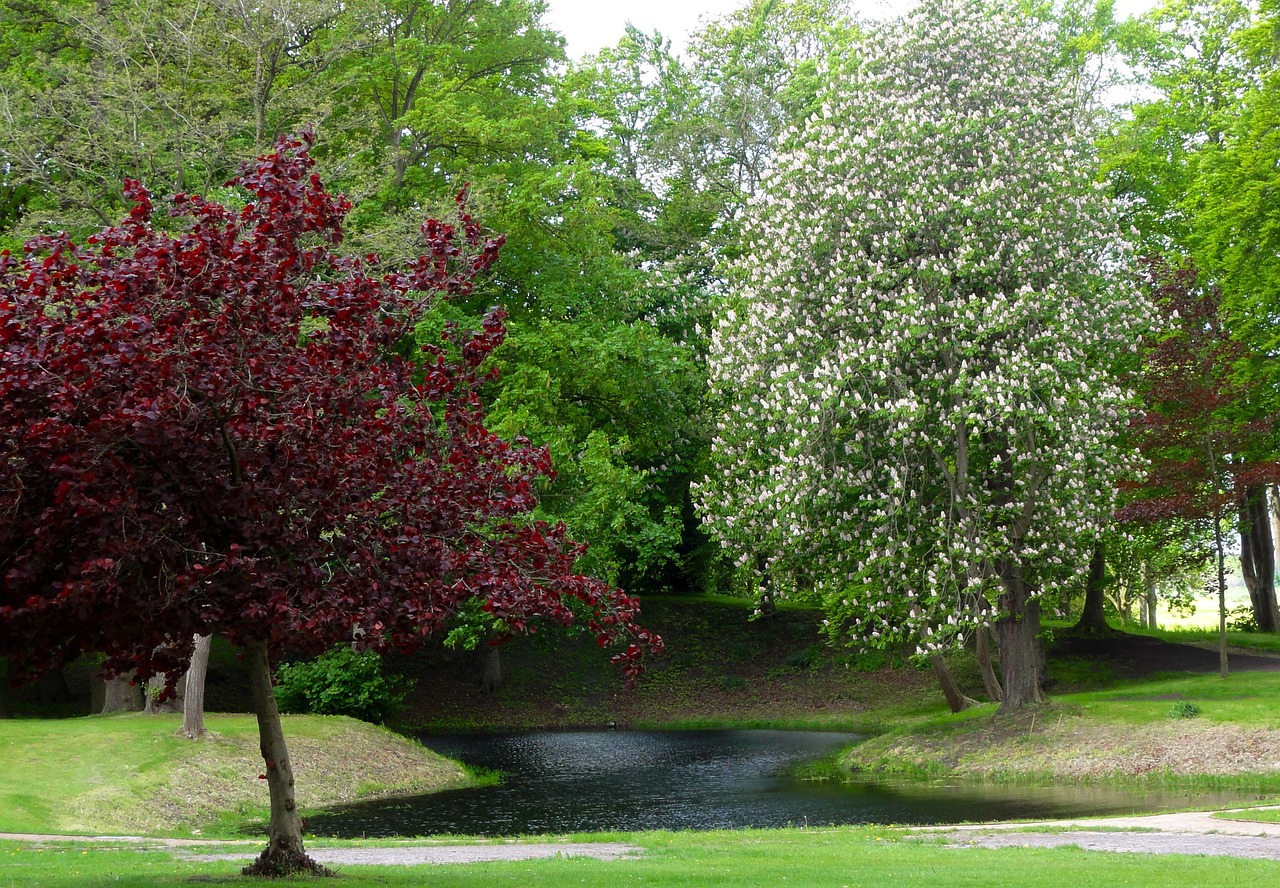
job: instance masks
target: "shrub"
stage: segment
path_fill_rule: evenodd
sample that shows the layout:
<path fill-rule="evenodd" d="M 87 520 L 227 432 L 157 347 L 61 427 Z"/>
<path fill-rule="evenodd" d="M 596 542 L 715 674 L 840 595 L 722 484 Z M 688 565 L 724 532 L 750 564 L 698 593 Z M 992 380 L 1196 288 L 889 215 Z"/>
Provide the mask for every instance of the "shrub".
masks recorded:
<path fill-rule="evenodd" d="M 1230 631 L 1249 633 L 1255 633 L 1259 631 L 1258 624 L 1253 609 L 1249 604 L 1228 610 L 1226 617 L 1226 628 Z"/>
<path fill-rule="evenodd" d="M 811 645 L 803 649 L 793 652 L 787 656 L 786 662 L 789 667 L 800 669 L 815 669 L 821 665 L 824 651 L 820 645 Z"/>
<path fill-rule="evenodd" d="M 1184 719 L 1197 717 L 1201 712 L 1200 706 L 1190 701 L 1181 700 L 1174 703 L 1171 707 L 1169 713 L 1169 717 L 1175 719 Z"/>
<path fill-rule="evenodd" d="M 373 651 L 360 651 L 344 643 L 330 650 L 313 660 L 281 665 L 277 670 L 276 687 L 277 702 L 282 712 L 348 716 L 372 723 L 381 723 L 398 713 L 411 686 L 411 682 L 383 675 L 381 657 Z"/>

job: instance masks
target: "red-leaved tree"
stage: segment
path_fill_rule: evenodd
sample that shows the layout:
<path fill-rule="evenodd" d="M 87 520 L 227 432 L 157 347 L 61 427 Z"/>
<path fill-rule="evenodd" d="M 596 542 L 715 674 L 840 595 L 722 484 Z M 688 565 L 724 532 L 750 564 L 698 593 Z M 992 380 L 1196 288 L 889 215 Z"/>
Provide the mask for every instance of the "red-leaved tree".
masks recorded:
<path fill-rule="evenodd" d="M 87 650 L 104 652 L 107 671 L 180 674 L 196 634 L 221 633 L 243 649 L 252 685 L 271 804 L 269 844 L 249 873 L 279 874 L 317 868 L 305 855 L 289 759 L 271 686 L 270 655 L 282 645 L 318 650 L 341 641 L 411 650 L 474 601 L 515 632 L 584 619 L 630 679 L 659 640 L 636 625 L 636 601 L 573 570 L 580 549 L 557 528 L 530 519 L 534 479 L 551 471 L 546 451 L 518 441 L 509 445 L 486 430 L 479 390 L 488 375 L 484 362 L 504 336 L 502 311 L 491 311 L 479 332 L 447 331 L 442 342 L 413 352 L 415 326 L 435 300 L 466 294 L 496 257 L 501 240 L 487 240 L 459 203 L 459 224 L 425 223 L 426 253 L 410 267 L 379 274 L 375 259 L 337 255 L 347 200 L 328 194 L 312 170 L 307 132 L 243 169 L 234 182 L 248 199 L 239 212 L 192 195 L 174 197 L 181 232 L 173 236 L 154 225 L 150 195 L 136 182 L 125 183 L 133 208 L 126 220 L 77 246 L 60 236 L 33 241 L 22 259 L 0 254 L 0 651 L 26 676 Z"/>
<path fill-rule="evenodd" d="M 1220 619 L 1221 672 L 1226 675 L 1225 630 L 1225 565 L 1224 518 L 1238 511 L 1247 522 L 1252 493 L 1280 477 L 1280 468 L 1271 449 L 1274 420 L 1258 414 L 1256 386 L 1236 372 L 1246 356 L 1244 346 L 1224 326 L 1218 289 L 1200 281 L 1197 270 L 1189 263 L 1175 267 L 1157 258 L 1144 260 L 1142 270 L 1145 287 L 1163 322 L 1160 331 L 1146 345 L 1142 367 L 1133 381 L 1144 407 L 1131 427 L 1138 445 L 1150 464 L 1145 479 L 1126 490 L 1126 502 L 1116 515 L 1122 521 L 1153 521 L 1183 519 L 1212 523 L 1215 542 Z M 1254 602 L 1274 628 L 1276 605 L 1273 587 L 1267 582 L 1268 601 Z"/>

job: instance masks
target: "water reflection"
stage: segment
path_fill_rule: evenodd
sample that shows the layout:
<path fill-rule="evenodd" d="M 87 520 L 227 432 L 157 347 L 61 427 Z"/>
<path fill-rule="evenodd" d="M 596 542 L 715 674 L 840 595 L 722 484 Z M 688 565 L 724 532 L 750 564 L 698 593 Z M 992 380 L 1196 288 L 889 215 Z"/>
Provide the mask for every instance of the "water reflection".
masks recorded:
<path fill-rule="evenodd" d="M 924 824 L 1114 814 L 1241 801 L 1243 795 L 1123 791 L 1095 785 L 1046 787 L 869 781 L 851 784 L 805 781 L 787 776 L 787 766 L 827 755 L 860 739 L 855 734 L 761 731 L 625 732 L 540 733 L 478 737 L 425 737 L 425 745 L 474 766 L 500 770 L 505 777 L 501 785 L 350 805 L 306 817 L 310 832 L 337 837 L 452 834 L 496 836 L 530 834 L 661 829 L 702 829 L 867 823 Z"/>

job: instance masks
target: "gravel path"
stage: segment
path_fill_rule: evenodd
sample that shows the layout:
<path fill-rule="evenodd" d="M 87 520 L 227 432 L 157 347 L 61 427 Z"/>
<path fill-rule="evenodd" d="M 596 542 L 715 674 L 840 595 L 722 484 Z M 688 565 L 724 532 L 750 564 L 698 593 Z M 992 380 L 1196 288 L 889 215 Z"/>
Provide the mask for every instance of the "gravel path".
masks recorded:
<path fill-rule="evenodd" d="M 908 840 L 942 843 L 960 850 L 967 848 L 1052 847 L 1073 846 L 1092 851 L 1162 854 L 1192 854 L 1280 860 L 1280 824 L 1215 819 L 1208 811 L 1140 816 L 912 828 Z M 377 847 L 315 848 L 308 852 L 317 862 L 328 865 L 407 865 L 469 863 L 562 857 L 588 857 L 605 860 L 637 859 L 644 852 L 640 847 L 622 843 L 517 843 L 497 842 L 461 845 L 428 843 Z M 185 854 L 191 860 L 251 860 L 257 853 L 261 841 L 232 842 L 213 840 L 149 838 L 133 836 L 79 836 L 0 833 L 0 839 L 46 842 L 62 841 L 142 844 L 191 849 L 211 845 L 247 844 L 254 846 L 241 853 Z"/>
<path fill-rule="evenodd" d="M 307 852 L 316 862 L 327 865 L 405 865 L 470 863 L 568 857 L 587 857 L 604 860 L 635 859 L 642 855 L 640 847 L 618 843 L 543 843 L 537 844 L 451 845 L 411 845 L 392 847 L 313 849 Z M 204 861 L 217 860 L 252 860 L 257 853 L 237 854 L 189 855 L 187 859 Z"/>
<path fill-rule="evenodd" d="M 1243 822 L 1218 819 L 1204 811 L 1161 815 L 918 828 L 910 838 L 919 841 L 937 841 L 959 848 L 1055 847 L 1075 846 L 1086 850 L 1154 854 L 1192 854 L 1280 860 L 1280 823 Z M 1027 831 L 1057 828 L 1062 832 Z"/>

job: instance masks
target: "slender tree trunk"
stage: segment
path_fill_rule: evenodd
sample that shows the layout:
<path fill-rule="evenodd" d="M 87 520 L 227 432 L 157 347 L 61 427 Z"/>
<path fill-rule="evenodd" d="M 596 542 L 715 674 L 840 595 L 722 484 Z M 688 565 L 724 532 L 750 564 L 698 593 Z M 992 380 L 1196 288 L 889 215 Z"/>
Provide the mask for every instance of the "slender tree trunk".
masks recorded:
<path fill-rule="evenodd" d="M 1270 520 L 1273 545 L 1273 564 L 1280 563 L 1280 484 L 1268 487 L 1268 497 L 1270 509 Z"/>
<path fill-rule="evenodd" d="M 985 690 L 990 700 L 997 702 L 1003 702 L 1003 690 L 993 668 L 991 657 L 990 630 L 984 626 L 979 626 L 976 630 L 976 656 Z"/>
<path fill-rule="evenodd" d="M 760 615 L 766 617 L 772 617 L 776 615 L 776 604 L 769 572 L 767 558 L 762 554 L 757 554 L 756 559 L 756 569 L 758 580 L 758 600 L 757 604 Z"/>
<path fill-rule="evenodd" d="M 1154 630 L 1158 628 L 1157 608 L 1158 604 L 1158 589 L 1157 584 L 1153 576 L 1150 564 L 1146 563 L 1143 568 L 1147 620 L 1145 625 L 1149 629 Z"/>
<path fill-rule="evenodd" d="M 1110 631 L 1105 616 L 1105 550 L 1103 541 L 1100 537 L 1094 544 L 1091 557 L 1089 572 L 1087 580 L 1084 606 L 1080 619 L 1074 627 L 1076 631 L 1098 633 Z"/>
<path fill-rule="evenodd" d="M 1226 585 L 1225 553 L 1222 514 L 1223 508 L 1220 498 L 1214 506 L 1214 532 L 1217 567 L 1217 587 L 1219 603 L 1219 654 L 1220 676 L 1225 679 L 1229 673 L 1226 639 L 1226 603 L 1225 599 Z M 1216 455 L 1212 440 L 1206 442 L 1206 450 L 1210 476 L 1213 481 L 1216 495 L 1222 495 L 1222 488 L 1216 468 Z"/>
<path fill-rule="evenodd" d="M 1040 608 L 1040 599 L 1035 599 L 1028 602 L 1026 608 L 1028 615 L 1027 619 L 1033 621 L 1035 628 L 1033 639 L 1033 651 L 1038 684 L 1042 692 L 1049 687 L 1052 682 L 1048 666 L 1048 660 L 1043 637 L 1040 632 L 1041 625 Z"/>
<path fill-rule="evenodd" d="M 211 635 L 196 635 L 195 646 L 185 681 L 185 692 L 183 702 L 183 722 L 178 734 L 189 739 L 198 739 L 206 733 L 204 722 L 204 699 L 205 683 L 211 643 Z"/>
<path fill-rule="evenodd" d="M 490 694 L 494 693 L 501 687 L 503 680 L 500 652 L 499 648 L 491 644 L 486 644 L 482 652 L 481 671 L 481 688 L 483 692 Z"/>
<path fill-rule="evenodd" d="M 1037 650 L 1038 637 L 1040 628 L 1038 608 L 1030 600 L 1030 593 L 1022 573 L 1021 566 L 1010 560 L 1002 560 L 996 565 L 1003 587 L 1000 603 L 1001 616 L 996 623 L 996 634 L 1000 651 L 1004 696 L 998 712 L 1005 713 L 1043 702 L 1042 692 L 1041 655 Z"/>
<path fill-rule="evenodd" d="M 141 687 L 130 682 L 135 673 L 131 672 L 107 680 L 105 684 L 105 693 L 103 706 L 101 711 L 103 714 L 142 711 L 144 707 L 143 691 Z"/>
<path fill-rule="evenodd" d="M 1217 564 L 1217 588 L 1219 604 L 1219 650 L 1220 676 L 1226 678 L 1229 673 L 1226 639 L 1226 603 L 1225 599 L 1226 585 L 1225 553 L 1223 538 L 1221 507 L 1215 511 L 1214 520 L 1216 556 Z"/>
<path fill-rule="evenodd" d="M 929 659 L 948 705 L 953 713 L 960 712 L 977 704 L 977 702 L 963 694 L 955 681 L 954 677 L 941 654 L 932 654 Z"/>
<path fill-rule="evenodd" d="M 1275 566 L 1275 554 L 1265 485 L 1246 488 L 1240 512 L 1241 564 L 1246 586 L 1249 592 L 1254 616 L 1260 631 L 1273 633 L 1280 630 L 1280 611 L 1277 607 L 1274 576 Z"/>
<path fill-rule="evenodd" d="M 307 856 L 303 847 L 301 818 L 297 810 L 294 789 L 295 783 L 272 683 L 268 649 L 264 641 L 252 641 L 245 644 L 245 660 L 260 737 L 260 746 L 270 798 L 270 817 L 267 847 L 253 864 L 243 870 L 244 875 L 264 877 L 281 877 L 301 872 L 319 875 L 333 875 L 330 871 L 316 863 Z"/>

